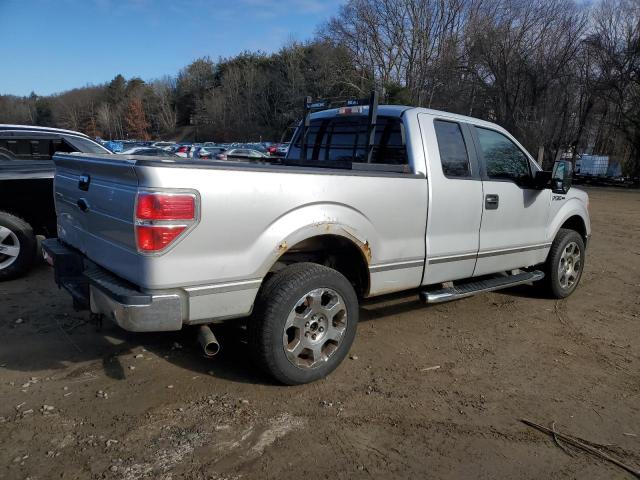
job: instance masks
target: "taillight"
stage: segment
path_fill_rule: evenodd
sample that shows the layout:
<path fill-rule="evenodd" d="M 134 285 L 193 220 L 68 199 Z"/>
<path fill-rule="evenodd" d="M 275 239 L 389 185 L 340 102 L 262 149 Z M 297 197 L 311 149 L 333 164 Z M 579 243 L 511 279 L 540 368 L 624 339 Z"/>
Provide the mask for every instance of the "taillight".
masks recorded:
<path fill-rule="evenodd" d="M 193 195 L 187 194 L 183 195 L 177 194 L 140 193 L 138 196 L 136 210 L 136 218 L 140 220 L 193 220 L 195 217 L 195 200 Z"/>
<path fill-rule="evenodd" d="M 185 226 L 139 226 L 137 228 L 137 246 L 140 251 L 149 252 L 156 252 L 162 250 L 173 242 L 186 228 Z"/>
<path fill-rule="evenodd" d="M 189 147 L 184 146 L 183 147 L 179 147 L 177 151 L 179 153 L 186 153 L 188 148 Z"/>
<path fill-rule="evenodd" d="M 136 240 L 138 251 L 146 253 L 160 252 L 166 248 L 185 232 L 196 222 L 197 198 L 196 194 L 153 192 L 140 192 L 137 197 L 135 213 Z"/>

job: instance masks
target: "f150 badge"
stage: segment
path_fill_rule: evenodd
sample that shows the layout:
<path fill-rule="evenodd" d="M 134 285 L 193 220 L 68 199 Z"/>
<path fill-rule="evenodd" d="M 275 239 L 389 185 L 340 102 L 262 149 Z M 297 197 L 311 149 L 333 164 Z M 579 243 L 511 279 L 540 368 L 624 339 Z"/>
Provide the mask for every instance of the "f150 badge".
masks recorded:
<path fill-rule="evenodd" d="M 565 196 L 557 195 L 553 195 L 552 197 L 552 201 L 561 201 L 566 199 L 566 197 Z"/>

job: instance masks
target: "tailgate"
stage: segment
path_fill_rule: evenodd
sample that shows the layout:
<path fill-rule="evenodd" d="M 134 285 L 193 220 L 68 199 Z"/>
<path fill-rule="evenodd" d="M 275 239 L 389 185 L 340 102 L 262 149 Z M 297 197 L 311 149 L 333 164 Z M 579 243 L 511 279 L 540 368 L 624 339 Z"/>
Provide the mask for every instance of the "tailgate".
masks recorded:
<path fill-rule="evenodd" d="M 135 161 L 123 159 L 114 159 L 112 155 L 102 155 L 74 153 L 70 154 L 55 154 L 54 161 L 56 168 L 54 180 L 56 210 L 58 218 L 58 236 L 66 243 L 78 249 L 95 262 L 126 278 L 135 278 L 134 273 L 139 266 L 139 257 L 136 252 L 134 225 L 133 219 L 138 181 L 134 168 Z"/>

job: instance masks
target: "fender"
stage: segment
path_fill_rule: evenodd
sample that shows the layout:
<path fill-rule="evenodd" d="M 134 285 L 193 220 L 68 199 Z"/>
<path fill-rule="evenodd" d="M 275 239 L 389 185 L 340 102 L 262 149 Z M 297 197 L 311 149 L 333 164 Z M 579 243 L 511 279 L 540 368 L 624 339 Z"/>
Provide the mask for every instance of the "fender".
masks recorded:
<path fill-rule="evenodd" d="M 288 211 L 272 222 L 254 244 L 253 253 L 264 259 L 255 275 L 256 278 L 263 278 L 283 254 L 295 245 L 310 238 L 325 235 L 333 235 L 345 238 L 353 243 L 359 248 L 367 262 L 371 264 L 376 257 L 376 247 L 379 243 L 379 237 L 371 222 L 362 212 L 348 205 L 337 203 L 320 202 L 300 206 Z"/>
<path fill-rule="evenodd" d="M 547 242 L 553 242 L 561 226 L 570 218 L 574 216 L 580 217 L 584 223 L 587 237 L 589 237 L 591 232 L 589 216 L 584 202 L 576 197 L 574 197 L 565 199 L 557 211 L 554 211 L 554 203 L 552 199 L 550 213 L 551 218 L 546 233 Z"/>

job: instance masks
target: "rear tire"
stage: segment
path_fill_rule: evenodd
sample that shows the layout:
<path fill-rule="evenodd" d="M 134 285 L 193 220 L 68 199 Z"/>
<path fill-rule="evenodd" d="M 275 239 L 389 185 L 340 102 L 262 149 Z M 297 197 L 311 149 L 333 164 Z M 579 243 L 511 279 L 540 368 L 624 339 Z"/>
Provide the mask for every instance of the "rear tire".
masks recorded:
<path fill-rule="evenodd" d="M 37 245 L 37 240 L 32 228 L 27 222 L 20 218 L 8 213 L 0 211 L 0 281 L 17 278 L 27 272 L 32 267 L 36 257 Z"/>
<path fill-rule="evenodd" d="M 568 229 L 560 229 L 553 242 L 545 266 L 545 277 L 543 283 L 547 292 L 551 297 L 559 299 L 568 297 L 576 288 L 581 278 L 584 267 L 585 257 L 585 249 L 584 240 L 578 232 Z"/>
<path fill-rule="evenodd" d="M 271 376 L 283 384 L 292 385 L 308 383 L 324 377 L 333 371 L 347 355 L 355 337 L 358 320 L 358 301 L 354 288 L 342 274 L 328 267 L 311 263 L 299 263 L 288 267 L 269 278 L 263 286 L 258 296 L 253 314 L 248 325 L 249 344 L 257 364 Z"/>

